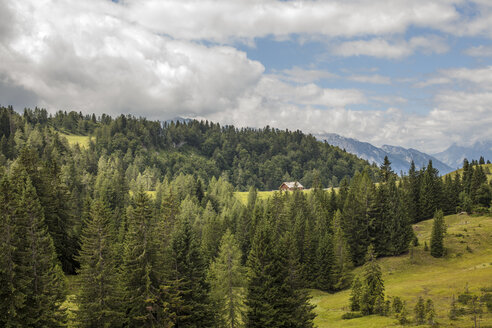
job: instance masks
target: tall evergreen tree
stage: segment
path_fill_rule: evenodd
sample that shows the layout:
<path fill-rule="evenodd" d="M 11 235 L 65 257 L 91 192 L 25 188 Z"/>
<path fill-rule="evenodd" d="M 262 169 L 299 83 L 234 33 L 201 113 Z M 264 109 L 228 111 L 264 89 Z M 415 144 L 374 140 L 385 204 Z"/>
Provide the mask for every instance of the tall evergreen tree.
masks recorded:
<path fill-rule="evenodd" d="M 352 273 L 353 265 L 350 254 L 349 248 L 341 225 L 342 215 L 339 209 L 335 213 L 333 220 L 333 225 L 332 229 L 334 234 L 333 238 L 334 260 L 335 258 L 334 269 L 334 289 L 339 290 L 344 289 L 350 286 L 352 278 Z"/>
<path fill-rule="evenodd" d="M 259 225 L 253 240 L 251 252 L 248 259 L 249 272 L 248 279 L 249 283 L 246 303 L 248 307 L 247 318 L 247 327 L 313 327 L 313 322 L 312 306 L 308 303 L 308 295 L 300 289 L 299 268 L 293 236 L 288 232 L 278 243 L 273 228 L 265 219 Z"/>
<path fill-rule="evenodd" d="M 446 228 L 444 220 L 443 212 L 440 210 L 435 212 L 433 223 L 430 246 L 430 252 L 433 257 L 442 257 L 445 251 L 444 244 L 444 236 L 446 232 Z"/>
<path fill-rule="evenodd" d="M 178 222 L 170 244 L 166 284 L 168 290 L 172 293 L 171 297 L 180 300 L 169 305 L 169 311 L 175 318 L 173 323 L 177 327 L 210 327 L 213 325 L 210 306 L 209 295 L 209 285 L 206 280 L 206 266 L 194 231 L 188 218 L 182 217 Z"/>
<path fill-rule="evenodd" d="M 363 277 L 364 279 L 360 304 L 361 308 L 361 312 L 366 315 L 372 314 L 376 313 L 375 310 L 376 301 L 380 298 L 384 299 L 384 282 L 383 282 L 381 269 L 379 265 L 376 260 L 376 255 L 374 252 L 374 247 L 370 245 L 367 252 L 366 259 L 366 263 L 363 269 Z"/>
<path fill-rule="evenodd" d="M 316 264 L 315 268 L 317 269 L 316 280 L 315 284 L 316 288 L 326 291 L 333 290 L 335 285 L 334 276 L 335 257 L 334 253 L 332 235 L 327 232 L 324 232 L 319 240 L 318 247 L 316 254 Z"/>
<path fill-rule="evenodd" d="M 20 234 L 18 231 L 19 227 L 15 224 L 16 220 L 16 213 L 20 196 L 18 191 L 12 188 L 12 183 L 9 177 L 0 169 L 1 180 L 0 181 L 0 300 L 0 326 L 7 327 L 17 327 L 21 325 L 23 319 L 19 317 L 18 309 L 22 307 L 24 302 L 25 296 L 22 291 L 21 285 L 23 284 L 22 280 L 18 278 L 18 264 L 17 247 L 19 243 Z"/>
<path fill-rule="evenodd" d="M 423 174 L 422 178 L 420 194 L 421 219 L 431 218 L 435 211 L 441 207 L 442 191 L 442 181 L 438 174 L 437 169 L 434 169 L 430 159 L 428 165 Z"/>
<path fill-rule="evenodd" d="M 246 273 L 245 269 L 241 264 L 241 251 L 235 238 L 228 229 L 221 240 L 219 254 L 210 267 L 208 280 L 210 281 L 211 289 L 211 298 L 216 309 L 216 322 L 215 326 L 221 328 L 236 328 L 243 327 L 245 319 L 244 289 L 246 286 Z"/>
<path fill-rule="evenodd" d="M 407 210 L 411 223 L 415 223 L 419 221 L 420 217 L 420 175 L 416 170 L 414 161 L 412 160 L 407 179 L 403 180 L 409 182 L 405 186 L 405 190 Z"/>
<path fill-rule="evenodd" d="M 25 297 L 22 307 L 18 309 L 17 313 L 22 320 L 22 325 L 29 327 L 63 327 L 65 319 L 65 313 L 59 308 L 64 300 L 66 291 L 64 277 L 58 262 L 51 237 L 46 228 L 43 211 L 34 187 L 29 177 L 25 174 L 15 178 L 22 187 L 22 191 L 17 210 L 16 223 L 19 235 L 17 248 L 18 256 L 17 279 L 21 280 L 21 289 Z"/>
<path fill-rule="evenodd" d="M 366 170 L 361 174 L 356 174 L 353 179 L 350 186 L 348 195 L 345 202 L 343 213 L 343 222 L 342 227 L 349 245 L 353 263 L 356 265 L 360 265 L 364 263 L 364 257 L 367 252 L 367 248 L 371 241 L 369 229 L 369 211 L 374 201 L 375 193 L 374 185 L 369 176 L 369 172 Z"/>
<path fill-rule="evenodd" d="M 82 327 L 113 327 L 121 325 L 123 317 L 121 299 L 121 293 L 119 287 L 117 269 L 115 258 L 114 249 L 112 245 L 115 239 L 114 232 L 109 225 L 109 221 L 111 217 L 111 212 L 101 200 L 94 202 L 91 207 L 90 218 L 86 223 L 82 233 L 80 254 L 78 258 L 80 265 L 80 269 L 78 270 L 80 283 L 80 294 L 77 299 L 78 301 L 79 309 L 77 313 L 79 322 Z"/>
<path fill-rule="evenodd" d="M 153 215 L 153 209 L 151 201 L 143 188 L 139 188 L 133 199 L 133 206 L 129 209 L 128 222 L 128 231 L 125 237 L 125 247 L 123 257 L 123 262 L 122 275 L 128 324 L 131 327 L 151 327 L 158 324 L 162 320 L 161 316 L 163 312 L 159 302 L 160 273 L 161 261 L 158 257 L 157 246 L 154 229 L 156 225 Z"/>
<path fill-rule="evenodd" d="M 388 156 L 385 156 L 384 159 L 383 163 L 380 168 L 381 179 L 383 183 L 389 181 L 390 177 L 395 175 L 391 168 L 391 163 L 388 158 Z"/>
<path fill-rule="evenodd" d="M 363 286 L 359 276 L 356 276 L 352 283 L 352 287 L 350 297 L 350 307 L 351 311 L 360 311 L 361 309 L 361 301 L 363 289 Z"/>

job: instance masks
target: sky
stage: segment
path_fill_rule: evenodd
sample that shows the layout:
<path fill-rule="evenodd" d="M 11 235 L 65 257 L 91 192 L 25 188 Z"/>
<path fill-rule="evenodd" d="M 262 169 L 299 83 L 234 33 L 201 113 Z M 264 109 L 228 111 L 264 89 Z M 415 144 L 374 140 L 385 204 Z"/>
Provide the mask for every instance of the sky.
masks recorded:
<path fill-rule="evenodd" d="M 379 145 L 387 144 L 413 148 L 430 153 L 442 151 L 452 144 L 469 145 L 477 141 L 492 140 L 492 0 L 344 0 L 294 1 L 258 0 L 83 0 L 0 0 L 0 105 L 13 105 L 16 110 L 36 106 L 48 109 L 52 113 L 58 110 L 74 110 L 86 113 L 131 114 L 152 119 L 166 120 L 177 116 L 211 120 L 240 127 L 273 127 L 315 134 L 334 133 Z"/>

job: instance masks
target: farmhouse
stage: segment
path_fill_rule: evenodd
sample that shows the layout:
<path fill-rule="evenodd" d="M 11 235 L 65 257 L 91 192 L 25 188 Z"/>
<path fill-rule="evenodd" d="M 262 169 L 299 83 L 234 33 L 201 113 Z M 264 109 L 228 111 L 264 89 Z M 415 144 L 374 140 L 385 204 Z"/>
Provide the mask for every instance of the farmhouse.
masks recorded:
<path fill-rule="evenodd" d="M 279 188 L 281 191 L 285 191 L 287 190 L 291 191 L 297 189 L 302 190 L 305 188 L 299 182 L 295 181 L 296 182 L 283 182 Z"/>

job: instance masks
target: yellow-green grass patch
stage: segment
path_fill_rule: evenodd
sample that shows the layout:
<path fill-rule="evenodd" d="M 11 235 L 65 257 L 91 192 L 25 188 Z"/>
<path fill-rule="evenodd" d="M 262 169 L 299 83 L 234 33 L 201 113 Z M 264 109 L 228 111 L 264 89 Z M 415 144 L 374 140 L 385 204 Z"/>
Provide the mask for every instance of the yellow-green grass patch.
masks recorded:
<path fill-rule="evenodd" d="M 78 144 L 80 147 L 87 148 L 92 137 L 88 136 L 76 135 L 72 135 L 68 134 L 60 133 L 60 136 L 65 137 L 70 145 L 72 146 L 76 144 Z"/>
<path fill-rule="evenodd" d="M 407 254 L 401 256 L 384 258 L 378 260 L 382 268 L 386 296 L 397 296 L 406 301 L 410 319 L 413 319 L 413 310 L 418 297 L 430 298 L 434 301 L 438 322 L 444 327 L 471 327 L 470 315 L 461 316 L 459 320 L 452 321 L 448 318 L 448 314 L 452 298 L 468 288 L 470 292 L 480 296 L 480 287 L 492 287 L 492 217 L 472 217 L 464 215 L 446 216 L 448 230 L 445 240 L 447 254 L 445 258 L 438 259 L 431 257 L 428 251 L 424 251 L 424 242 L 429 245 L 432 226 L 432 220 L 425 221 L 413 226 L 421 244 L 413 250 L 413 255 Z M 348 311 L 350 290 L 332 294 L 324 293 L 317 290 L 312 293 L 317 315 L 315 322 L 318 327 L 399 327 L 395 318 L 391 317 L 372 316 L 347 320 L 342 320 L 341 316 Z M 484 313 L 481 326 L 492 325 L 492 313 Z M 355 271 L 360 272 L 360 268 Z"/>

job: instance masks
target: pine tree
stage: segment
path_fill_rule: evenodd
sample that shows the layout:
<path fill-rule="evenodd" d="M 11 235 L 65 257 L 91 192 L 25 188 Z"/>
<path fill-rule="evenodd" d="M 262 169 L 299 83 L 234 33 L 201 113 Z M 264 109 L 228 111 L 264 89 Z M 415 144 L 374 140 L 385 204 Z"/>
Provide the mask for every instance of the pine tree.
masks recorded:
<path fill-rule="evenodd" d="M 100 327 L 117 326 L 122 323 L 123 315 L 121 311 L 121 294 L 119 288 L 117 270 L 115 259 L 114 250 L 112 243 L 115 239 L 109 224 L 111 213 L 101 200 L 94 202 L 91 207 L 90 218 L 86 223 L 82 233 L 80 254 L 78 258 L 80 265 L 80 269 L 78 270 L 80 283 L 80 294 L 77 299 L 79 305 L 79 309 L 77 313 L 79 322 L 82 327 Z"/>
<path fill-rule="evenodd" d="M 366 263 L 363 269 L 363 275 L 364 279 L 363 288 L 361 299 L 361 312 L 366 315 L 375 313 L 375 303 L 378 298 L 384 298 L 384 283 L 382 279 L 382 274 L 381 269 L 379 265 L 376 260 L 376 255 L 374 252 L 374 247 L 370 244 L 366 257 Z"/>
<path fill-rule="evenodd" d="M 406 305 L 406 304 L 405 300 L 402 305 L 400 313 L 397 316 L 398 321 L 401 325 L 405 325 L 409 323 L 408 315 L 409 315 Z"/>
<path fill-rule="evenodd" d="M 442 179 L 438 175 L 438 170 L 433 168 L 431 159 L 429 163 L 423 174 L 422 178 L 420 194 L 420 199 L 421 219 L 426 219 L 432 217 L 435 211 L 441 207 L 442 191 Z"/>
<path fill-rule="evenodd" d="M 420 325 L 424 324 L 426 319 L 426 315 L 424 299 L 420 296 L 419 297 L 414 309 L 415 315 L 415 320 L 418 325 Z"/>
<path fill-rule="evenodd" d="M 284 282 L 280 286 L 280 293 L 281 297 L 277 299 L 277 304 L 275 307 L 279 313 L 276 320 L 278 326 L 283 327 L 313 328 L 313 320 L 315 316 L 313 312 L 314 306 L 309 303 L 310 297 L 307 290 L 302 289 L 303 283 L 301 279 L 301 271 L 298 259 L 297 251 L 294 245 L 294 239 L 292 233 L 287 231 L 276 246 L 277 258 L 279 267 L 287 269 L 281 271 L 281 276 L 286 275 Z"/>
<path fill-rule="evenodd" d="M 300 288 L 298 257 L 296 253 L 297 249 L 294 242 L 294 237 L 288 232 L 278 243 L 273 228 L 266 220 L 262 220 L 259 224 L 253 240 L 251 252 L 248 258 L 249 273 L 248 278 L 248 291 L 246 303 L 248 307 L 246 327 L 313 327 L 312 321 L 314 317 L 307 293 Z"/>
<path fill-rule="evenodd" d="M 65 315 L 60 307 L 65 298 L 65 283 L 54 248 L 53 241 L 45 226 L 43 210 L 40 204 L 36 191 L 27 174 L 15 177 L 23 185 L 22 192 L 18 207 L 16 222 L 18 229 L 20 243 L 17 247 L 18 255 L 17 279 L 21 280 L 21 288 L 25 297 L 23 305 L 17 312 L 19 316 L 23 321 L 23 325 L 30 327 L 60 327 L 64 325 Z"/>
<path fill-rule="evenodd" d="M 334 266 L 335 262 L 332 236 L 329 233 L 325 232 L 319 240 L 318 248 L 316 252 L 316 264 L 315 268 L 317 269 L 316 282 L 315 281 L 316 288 L 326 291 L 333 290 L 334 288 Z"/>
<path fill-rule="evenodd" d="M 335 213 L 333 220 L 333 225 L 332 229 L 334 234 L 333 240 L 334 254 L 335 258 L 334 271 L 334 289 L 339 290 L 344 289 L 349 287 L 351 283 L 352 277 L 352 272 L 353 266 L 350 255 L 349 248 L 344 235 L 341 224 L 342 215 L 339 209 Z"/>
<path fill-rule="evenodd" d="M 258 226 L 252 242 L 251 252 L 248 257 L 248 289 L 246 303 L 248 308 L 246 324 L 247 328 L 275 327 L 275 317 L 276 311 L 275 307 L 276 295 L 274 295 L 276 289 L 275 285 L 281 282 L 275 280 L 277 271 L 281 269 L 276 266 L 274 249 L 273 230 L 267 224 L 263 223 Z"/>
<path fill-rule="evenodd" d="M 359 277 L 357 275 L 354 280 L 353 280 L 351 293 L 350 298 L 350 305 L 351 311 L 360 311 L 361 309 L 361 299 L 363 290 L 362 289 L 363 287 Z"/>
<path fill-rule="evenodd" d="M 433 302 L 431 299 L 427 299 L 425 305 L 425 309 L 427 325 L 428 324 L 432 326 L 433 324 L 434 326 L 436 313 L 435 311 Z"/>
<path fill-rule="evenodd" d="M 139 188 L 133 199 L 133 206 L 129 209 L 128 222 L 128 231 L 125 237 L 125 245 L 123 259 L 122 275 L 128 324 L 131 327 L 151 326 L 156 324 L 161 321 L 162 308 L 160 308 L 159 294 L 160 262 L 158 255 L 154 229 L 156 225 L 153 215 L 152 203 L 143 188 Z"/>
<path fill-rule="evenodd" d="M 384 159 L 383 163 L 380 168 L 382 182 L 386 182 L 389 181 L 390 177 L 395 175 L 391 168 L 391 163 L 388 158 L 389 157 L 385 156 Z"/>
<path fill-rule="evenodd" d="M 179 300 L 179 302 L 170 303 L 169 312 L 175 317 L 174 324 L 177 327 L 212 327 L 212 320 L 209 297 L 208 298 L 209 286 L 206 280 L 206 266 L 194 231 L 188 218 L 184 217 L 178 221 L 171 240 L 168 260 L 168 265 L 166 285 L 160 287 L 166 289 L 173 294 L 167 296 Z"/>
<path fill-rule="evenodd" d="M 219 218 L 217 214 L 214 210 L 210 202 L 208 202 L 202 216 L 203 225 L 202 232 L 201 244 L 202 252 L 204 256 L 204 260 L 208 263 L 214 258 L 215 258 L 218 252 L 220 243 L 221 235 L 223 231 L 221 223 Z"/>
<path fill-rule="evenodd" d="M 407 210 L 411 223 L 415 223 L 419 221 L 421 215 L 420 214 L 420 176 L 416 170 L 414 162 L 412 160 L 410 168 L 408 174 L 408 185 L 406 185 L 406 198 Z"/>
<path fill-rule="evenodd" d="M 350 249 L 352 260 L 355 265 L 360 265 L 364 263 L 364 257 L 367 252 L 367 248 L 370 244 L 369 223 L 369 211 L 374 201 L 375 192 L 374 185 L 369 177 L 369 173 L 366 169 L 362 174 L 356 174 L 353 179 L 345 203 L 343 213 L 342 227 Z"/>
<path fill-rule="evenodd" d="M 430 252 L 433 257 L 442 257 L 445 251 L 444 244 L 444 236 L 446 232 L 446 229 L 443 214 L 441 210 L 436 211 L 433 223 L 431 238 L 430 247 Z"/>
<path fill-rule="evenodd" d="M 8 176 L 0 171 L 1 176 L 0 185 L 0 300 L 0 326 L 5 327 L 14 327 L 21 326 L 22 320 L 19 316 L 18 310 L 24 305 L 25 296 L 20 285 L 23 283 L 18 277 L 18 263 L 17 247 L 20 241 L 18 236 L 22 235 L 18 231 L 19 227 L 15 224 L 16 218 L 16 212 L 20 196 L 18 191 L 12 188 L 12 183 Z"/>
<path fill-rule="evenodd" d="M 245 269 L 241 264 L 241 252 L 235 237 L 227 230 L 220 243 L 219 255 L 211 265 L 209 270 L 208 281 L 210 281 L 211 291 L 211 298 L 216 309 L 217 317 L 216 327 L 225 328 L 225 327 L 236 328 L 243 326 L 245 310 L 244 299 L 244 289 L 246 286 L 245 274 L 246 275 Z"/>

